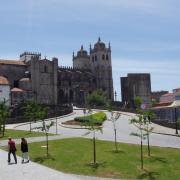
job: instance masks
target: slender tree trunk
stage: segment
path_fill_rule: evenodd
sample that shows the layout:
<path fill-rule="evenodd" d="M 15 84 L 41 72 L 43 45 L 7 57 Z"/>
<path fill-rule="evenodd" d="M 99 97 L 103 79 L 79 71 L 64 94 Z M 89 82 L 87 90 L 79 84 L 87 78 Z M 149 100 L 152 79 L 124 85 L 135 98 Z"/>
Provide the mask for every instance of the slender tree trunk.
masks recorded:
<path fill-rule="evenodd" d="M 5 132 L 5 120 L 3 123 L 3 130 L 2 135 L 4 138 Z"/>
<path fill-rule="evenodd" d="M 95 136 L 95 132 L 94 130 L 93 143 L 93 156 L 94 166 L 96 163 L 96 147 Z"/>
<path fill-rule="evenodd" d="M 2 125 L 0 121 L 0 135 L 2 132 Z"/>
<path fill-rule="evenodd" d="M 141 131 L 141 169 L 143 169 L 143 149 L 142 136 L 142 129 Z"/>
<path fill-rule="evenodd" d="M 46 144 L 47 156 L 48 158 L 49 153 L 48 140 L 48 133 L 46 133 Z"/>
<path fill-rule="evenodd" d="M 116 151 L 118 151 L 117 144 L 117 138 L 116 133 L 116 129 L 114 129 L 115 137 L 115 147 Z"/>
<path fill-rule="evenodd" d="M 58 133 L 58 125 L 57 116 L 56 119 L 56 136 Z"/>
<path fill-rule="evenodd" d="M 31 121 L 29 122 L 30 124 L 30 134 L 32 132 Z"/>
<path fill-rule="evenodd" d="M 148 156 L 150 156 L 150 148 L 149 135 L 149 131 L 147 134 L 147 138 L 148 150 Z"/>

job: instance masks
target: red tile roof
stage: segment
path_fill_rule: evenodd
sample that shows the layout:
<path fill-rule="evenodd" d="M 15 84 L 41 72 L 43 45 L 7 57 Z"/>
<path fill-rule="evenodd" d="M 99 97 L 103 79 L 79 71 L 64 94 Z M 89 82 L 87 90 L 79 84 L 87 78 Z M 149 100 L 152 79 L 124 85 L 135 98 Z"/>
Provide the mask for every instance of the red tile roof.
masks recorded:
<path fill-rule="evenodd" d="M 180 87 L 176 88 L 172 90 L 180 90 Z"/>
<path fill-rule="evenodd" d="M 15 88 L 11 89 L 11 92 L 23 92 L 23 90 L 19 88 Z"/>
<path fill-rule="evenodd" d="M 30 80 L 30 78 L 24 78 L 20 79 L 20 81 L 29 82 Z"/>
<path fill-rule="evenodd" d="M 167 93 L 161 96 L 164 96 L 162 97 L 169 96 L 173 96 L 173 93 Z"/>
<path fill-rule="evenodd" d="M 174 102 L 166 102 L 164 103 L 157 103 L 155 107 L 151 108 L 154 109 L 167 108 L 169 106 Z"/>
<path fill-rule="evenodd" d="M 0 84 L 3 85 L 8 85 L 9 83 L 9 81 L 7 80 L 8 79 L 3 76 L 0 76 Z"/>
<path fill-rule="evenodd" d="M 25 61 L 15 60 L 4 60 L 0 59 L 0 64 L 9 65 L 27 65 L 23 62 Z"/>

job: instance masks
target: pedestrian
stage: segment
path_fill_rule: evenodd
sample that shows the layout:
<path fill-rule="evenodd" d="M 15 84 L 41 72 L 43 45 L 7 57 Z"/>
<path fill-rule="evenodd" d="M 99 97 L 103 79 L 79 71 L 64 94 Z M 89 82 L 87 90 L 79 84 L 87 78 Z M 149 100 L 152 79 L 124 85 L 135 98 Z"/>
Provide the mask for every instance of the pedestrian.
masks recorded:
<path fill-rule="evenodd" d="M 22 158 L 22 163 L 26 162 L 24 161 L 25 159 L 27 164 L 29 161 L 28 151 L 28 147 L 27 140 L 25 138 L 21 138 L 21 144 Z"/>
<path fill-rule="evenodd" d="M 8 162 L 10 165 L 11 159 L 11 152 L 13 154 L 14 158 L 15 164 L 17 164 L 16 149 L 16 146 L 14 141 L 13 141 L 11 137 L 9 137 L 8 140 L 9 140 L 8 143 Z"/>

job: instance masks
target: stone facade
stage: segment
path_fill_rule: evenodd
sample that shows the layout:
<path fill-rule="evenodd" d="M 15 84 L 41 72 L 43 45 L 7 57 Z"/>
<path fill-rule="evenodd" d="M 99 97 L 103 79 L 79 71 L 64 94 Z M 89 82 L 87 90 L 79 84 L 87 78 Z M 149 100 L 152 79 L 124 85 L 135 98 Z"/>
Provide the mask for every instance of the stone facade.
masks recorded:
<path fill-rule="evenodd" d="M 108 47 L 106 47 L 105 43 L 102 42 L 100 38 L 99 38 L 97 42 L 95 43 L 93 49 L 90 44 L 90 49 L 89 56 L 87 52 L 87 51 L 84 50 L 82 45 L 80 52 L 79 50 L 76 57 L 73 54 L 73 67 L 82 69 L 84 67 L 85 69 L 89 69 L 95 77 L 96 79 L 96 85 L 97 89 L 100 89 L 104 91 L 109 99 L 114 100 L 113 85 L 112 73 L 111 54 L 111 50 L 110 43 Z"/>
<path fill-rule="evenodd" d="M 144 104 L 148 105 L 146 106 L 150 105 L 151 99 L 151 85 L 150 74 L 135 74 L 131 73 L 133 74 L 128 74 L 128 76 L 126 77 L 121 77 L 121 89 L 122 101 L 124 105 L 131 104 L 129 105 L 134 106 L 134 98 L 137 96 L 141 97 L 142 100 Z"/>
<path fill-rule="evenodd" d="M 111 55 L 111 51 L 110 44 L 107 49 L 105 45 L 99 38 L 98 43 L 95 44 L 93 49 L 90 48 L 90 55 L 81 47 L 80 51 L 77 52 L 77 56 L 73 55 L 73 67 L 66 67 L 58 66 L 58 58 L 52 58 L 52 60 L 42 59 L 40 53 L 36 53 L 26 52 L 20 55 L 20 60 L 0 60 L 0 74 L 8 79 L 11 89 L 12 103 L 16 104 L 24 101 L 33 99 L 42 104 L 53 105 L 61 104 L 66 103 L 84 103 L 86 96 L 93 91 L 98 89 L 102 89 L 107 95 L 109 99 L 113 100 L 113 87 L 112 74 Z"/>

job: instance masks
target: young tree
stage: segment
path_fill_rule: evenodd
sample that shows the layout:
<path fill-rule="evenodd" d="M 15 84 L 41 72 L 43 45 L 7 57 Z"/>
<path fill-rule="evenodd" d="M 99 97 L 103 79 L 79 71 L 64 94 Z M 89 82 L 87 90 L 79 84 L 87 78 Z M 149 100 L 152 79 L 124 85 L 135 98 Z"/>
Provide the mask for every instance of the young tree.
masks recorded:
<path fill-rule="evenodd" d="M 96 131 L 101 131 L 102 133 L 102 127 L 96 125 L 96 121 L 97 123 L 96 119 L 90 118 L 92 119 L 85 124 L 86 125 L 88 130 L 90 131 L 85 134 L 86 135 L 87 135 L 91 133 L 92 131 L 93 135 L 92 141 L 93 143 L 93 166 L 95 167 L 97 166 L 96 155 Z M 90 109 L 88 109 L 88 113 L 89 115 L 92 114 L 92 110 Z"/>
<path fill-rule="evenodd" d="M 41 120 L 41 124 L 42 122 L 41 126 L 35 128 L 35 129 L 39 129 L 45 133 L 46 139 L 46 152 L 48 158 L 49 155 L 49 142 L 48 138 L 49 134 L 49 130 L 54 124 L 54 122 L 52 121 L 49 123 L 46 122 L 45 119 L 47 117 L 48 113 L 48 108 L 40 106 L 39 106 L 37 110 L 37 118 Z"/>
<path fill-rule="evenodd" d="M 152 122 L 151 121 L 153 118 L 154 120 L 156 116 L 155 115 L 152 111 L 148 110 L 147 110 L 143 112 L 144 124 L 144 130 L 147 134 L 147 138 L 148 150 L 148 156 L 149 156 L 151 155 L 150 150 L 150 135 L 152 132 L 154 128 L 152 127 L 151 126 Z"/>
<path fill-rule="evenodd" d="M 138 118 L 134 118 L 130 120 L 130 123 L 134 124 L 138 129 L 139 131 L 139 133 L 132 133 L 130 134 L 136 136 L 140 138 L 140 144 L 141 152 L 140 150 L 141 154 L 140 152 L 141 162 L 141 168 L 142 170 L 144 165 L 143 156 L 143 139 L 145 139 L 147 135 L 147 133 L 144 133 L 144 119 L 143 115 L 139 114 L 138 116 L 137 114 Z"/>
<path fill-rule="evenodd" d="M 2 102 L 0 102 L 0 133 L 2 133 L 3 138 L 5 134 L 5 126 L 7 117 L 10 115 L 9 107 L 6 105 L 6 101 L 5 100 Z"/>
<path fill-rule="evenodd" d="M 142 116 L 144 120 L 143 123 L 144 121 L 144 130 L 147 134 L 147 138 L 148 156 L 150 156 L 150 134 L 152 133 L 153 129 L 151 126 L 151 120 L 155 119 L 156 117 L 156 116 L 151 110 L 147 109 L 143 109 L 141 108 L 142 102 L 142 101 L 141 97 L 137 97 L 139 96 L 135 97 L 135 102 L 136 110 L 137 114 L 143 115 Z"/>
<path fill-rule="evenodd" d="M 121 115 L 119 112 L 115 112 L 111 111 L 111 115 L 110 120 L 112 121 L 114 130 L 114 136 L 115 148 L 115 152 L 118 152 L 117 141 L 117 135 L 116 126 L 116 122 L 119 118 Z"/>
<path fill-rule="evenodd" d="M 39 106 L 36 101 L 27 101 L 24 108 L 25 110 L 25 117 L 29 120 L 30 134 L 32 130 L 32 125 L 31 127 L 32 122 L 37 120 L 37 110 L 39 107 Z"/>

